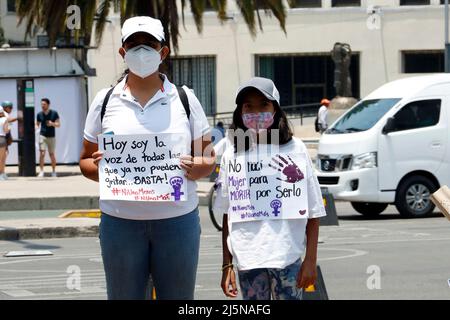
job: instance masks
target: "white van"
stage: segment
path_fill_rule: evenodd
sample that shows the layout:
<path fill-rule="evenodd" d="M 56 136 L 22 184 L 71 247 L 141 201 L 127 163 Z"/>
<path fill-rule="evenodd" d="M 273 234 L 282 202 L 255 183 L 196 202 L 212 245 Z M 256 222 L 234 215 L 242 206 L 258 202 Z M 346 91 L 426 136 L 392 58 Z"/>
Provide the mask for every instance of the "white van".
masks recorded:
<path fill-rule="evenodd" d="M 322 136 L 319 142 L 316 173 L 321 187 L 327 187 L 336 200 L 351 201 L 353 208 L 360 213 L 367 216 L 377 216 L 390 204 L 395 204 L 402 217 L 419 217 L 429 215 L 435 207 L 429 196 L 442 185 L 450 185 L 450 150 L 449 146 L 450 102 L 450 74 L 438 74 L 430 76 L 412 77 L 391 82 L 384 85 L 359 102 L 336 120 Z"/>

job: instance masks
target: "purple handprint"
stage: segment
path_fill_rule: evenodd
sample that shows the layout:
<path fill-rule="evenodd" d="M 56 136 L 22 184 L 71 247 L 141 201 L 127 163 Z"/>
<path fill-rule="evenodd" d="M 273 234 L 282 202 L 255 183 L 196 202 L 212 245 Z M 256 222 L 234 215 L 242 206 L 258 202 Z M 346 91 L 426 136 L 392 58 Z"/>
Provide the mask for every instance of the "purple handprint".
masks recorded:
<path fill-rule="evenodd" d="M 183 178 L 179 177 L 180 176 L 175 176 L 170 179 L 169 182 L 174 190 L 174 192 L 170 194 L 176 198 L 173 200 L 178 201 L 182 200 L 181 199 L 181 196 L 184 195 L 184 192 L 181 192 L 181 187 L 183 184 Z"/>
<path fill-rule="evenodd" d="M 278 156 L 272 158 L 272 161 L 276 164 L 269 163 L 270 167 L 281 172 L 286 176 L 286 180 L 280 179 L 282 178 L 277 177 L 278 180 L 284 181 L 290 183 L 295 183 L 304 179 L 304 175 L 301 171 L 299 167 L 293 162 L 289 155 L 286 155 L 288 159 L 289 159 L 291 163 L 280 155 L 276 155 Z"/>

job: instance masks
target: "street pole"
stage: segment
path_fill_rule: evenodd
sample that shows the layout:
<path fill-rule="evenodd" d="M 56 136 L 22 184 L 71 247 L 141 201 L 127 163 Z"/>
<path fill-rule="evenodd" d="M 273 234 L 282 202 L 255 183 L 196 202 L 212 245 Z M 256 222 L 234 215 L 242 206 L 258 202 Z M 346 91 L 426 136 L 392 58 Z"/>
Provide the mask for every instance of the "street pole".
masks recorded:
<path fill-rule="evenodd" d="M 449 4 L 449 0 L 445 0 L 445 72 L 448 73 L 450 72 L 450 53 L 449 34 L 449 13 L 448 9 Z"/>
<path fill-rule="evenodd" d="M 36 165 L 35 142 L 35 102 L 34 79 L 17 80 L 18 100 L 18 112 L 22 112 L 22 120 L 18 122 L 19 128 L 18 132 L 19 144 L 18 150 L 19 166 L 19 176 L 32 177 L 36 176 Z"/>

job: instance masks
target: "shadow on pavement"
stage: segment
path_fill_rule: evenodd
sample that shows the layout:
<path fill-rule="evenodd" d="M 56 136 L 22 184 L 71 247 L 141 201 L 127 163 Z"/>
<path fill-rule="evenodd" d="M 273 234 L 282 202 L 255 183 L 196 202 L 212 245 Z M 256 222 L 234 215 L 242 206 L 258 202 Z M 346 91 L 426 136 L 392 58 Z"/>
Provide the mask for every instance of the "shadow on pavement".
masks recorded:
<path fill-rule="evenodd" d="M 77 172 L 58 172 L 57 170 L 57 177 L 62 177 L 77 176 L 81 176 L 81 173 Z M 47 178 L 51 178 L 51 172 L 45 172 L 45 173 L 44 177 L 40 178 L 36 176 L 37 177 L 30 176 L 32 177 L 25 177 L 28 178 L 33 178 L 40 179 L 42 180 Z M 18 173 L 8 173 L 8 177 L 11 178 L 23 178 L 21 175 L 20 177 Z"/>
<path fill-rule="evenodd" d="M 28 241 L 20 240 L 10 240 L 8 241 L 13 242 L 16 244 L 20 244 L 24 245 L 23 249 L 38 250 L 48 250 L 59 249 L 62 247 L 60 246 L 51 245 L 41 244 L 36 244 L 32 242 Z"/>
<path fill-rule="evenodd" d="M 420 219 L 435 218 L 444 217 L 441 213 L 437 212 L 434 213 L 428 216 L 416 218 L 403 218 L 398 214 L 382 214 L 378 216 L 373 217 L 369 217 L 358 214 L 352 215 L 341 216 L 337 215 L 339 220 L 356 221 L 365 221 L 370 220 L 368 221 L 381 220 L 405 220 Z"/>

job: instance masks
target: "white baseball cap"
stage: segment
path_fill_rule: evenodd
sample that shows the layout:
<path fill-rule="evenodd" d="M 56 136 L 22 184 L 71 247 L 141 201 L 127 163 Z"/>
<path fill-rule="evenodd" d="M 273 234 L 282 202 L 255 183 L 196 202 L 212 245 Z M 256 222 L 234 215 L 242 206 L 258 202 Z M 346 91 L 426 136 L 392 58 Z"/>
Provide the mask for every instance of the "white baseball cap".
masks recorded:
<path fill-rule="evenodd" d="M 280 95 L 273 81 L 269 79 L 260 77 L 254 77 L 249 80 L 241 85 L 238 89 L 236 95 L 236 101 L 235 99 L 236 104 L 240 104 L 244 93 L 247 89 L 252 88 L 256 89 L 262 93 L 266 98 L 270 100 L 275 101 L 280 105 Z"/>
<path fill-rule="evenodd" d="M 122 27 L 122 43 L 126 41 L 127 38 L 136 33 L 141 32 L 147 33 L 151 35 L 161 42 L 165 39 L 164 29 L 160 20 L 152 18 L 148 16 L 138 16 L 127 19 L 124 23 Z"/>

